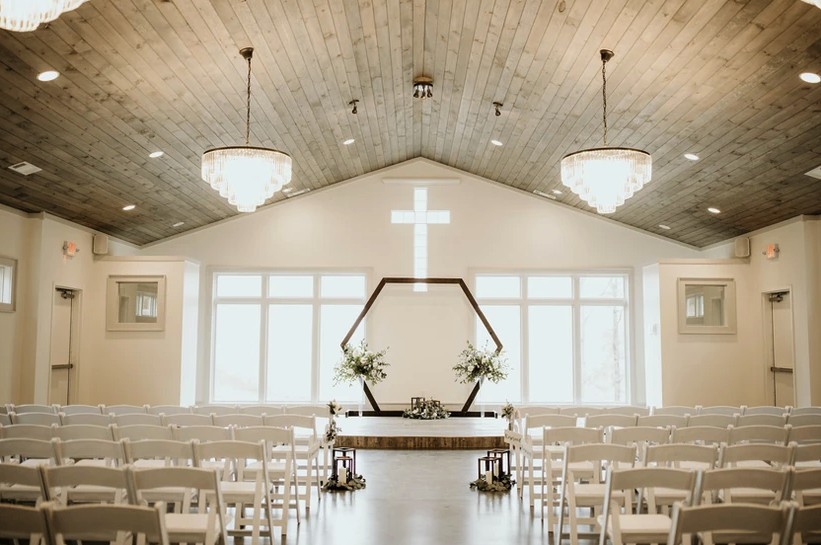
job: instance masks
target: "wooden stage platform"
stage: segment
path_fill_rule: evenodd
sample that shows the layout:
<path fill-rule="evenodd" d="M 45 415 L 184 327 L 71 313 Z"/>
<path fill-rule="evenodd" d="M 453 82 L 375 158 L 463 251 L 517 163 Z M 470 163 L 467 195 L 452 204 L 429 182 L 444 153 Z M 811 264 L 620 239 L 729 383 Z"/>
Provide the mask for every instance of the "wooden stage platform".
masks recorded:
<path fill-rule="evenodd" d="M 480 450 L 505 446 L 503 438 L 507 423 L 503 418 L 453 418 L 429 421 L 407 419 L 399 417 L 349 417 L 336 420 L 341 430 L 335 445 L 363 449 L 426 450 Z"/>

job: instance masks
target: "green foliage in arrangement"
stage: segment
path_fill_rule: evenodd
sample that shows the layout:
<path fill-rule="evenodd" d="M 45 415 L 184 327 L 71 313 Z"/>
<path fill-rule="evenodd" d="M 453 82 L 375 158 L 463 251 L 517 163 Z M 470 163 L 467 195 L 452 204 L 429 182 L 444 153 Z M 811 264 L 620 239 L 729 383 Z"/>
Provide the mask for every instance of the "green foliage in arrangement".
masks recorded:
<path fill-rule="evenodd" d="M 342 358 L 335 364 L 333 384 L 352 384 L 361 378 L 370 383 L 375 384 L 384 380 L 387 376 L 385 369 L 389 365 L 385 360 L 386 349 L 376 353 L 369 350 L 367 343 L 363 340 L 357 347 L 350 344 L 344 346 Z"/>
<path fill-rule="evenodd" d="M 495 383 L 498 383 L 506 379 L 509 373 L 509 367 L 504 352 L 498 353 L 487 348 L 487 344 L 482 350 L 478 349 L 468 342 L 465 350 L 460 353 L 458 363 L 452 368 L 456 373 L 456 380 L 462 383 L 472 383 L 482 379 Z"/>

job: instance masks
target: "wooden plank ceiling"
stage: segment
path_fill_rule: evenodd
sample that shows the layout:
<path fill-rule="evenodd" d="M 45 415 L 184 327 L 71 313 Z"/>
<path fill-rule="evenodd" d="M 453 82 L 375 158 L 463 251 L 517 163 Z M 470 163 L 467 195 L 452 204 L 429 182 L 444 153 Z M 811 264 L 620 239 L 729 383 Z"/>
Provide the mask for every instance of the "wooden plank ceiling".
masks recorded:
<path fill-rule="evenodd" d="M 294 190 L 319 188 L 408 159 L 421 156 L 531 192 L 561 190 L 559 167 L 563 154 L 601 144 L 600 47 L 609 47 L 617 54 L 608 66 L 610 144 L 647 149 L 654 157 L 654 181 L 611 217 L 621 222 L 700 247 L 801 214 L 821 213 L 821 181 L 803 174 L 821 164 L 821 85 L 804 84 L 797 76 L 804 71 L 821 72 L 821 10 L 795 0 L 199 0 L 92 0 L 31 34 L 0 31 L 0 203 L 27 211 L 45 211 L 142 245 L 237 213 L 198 177 L 203 149 L 243 143 L 245 68 L 237 50 L 250 45 L 256 48 L 252 142 L 286 150 L 294 157 Z M 434 99 L 412 100 L 411 81 L 420 74 L 434 78 Z M 26 160 L 45 170 L 26 178 L 5 167 Z M 34 76 L 47 69 L 59 70 L 61 78 L 41 84 Z M 565 190 L 557 201 L 589 210 Z M 503 102 L 502 116 L 494 116 L 492 101 Z M 358 115 L 350 114 L 351 99 L 359 99 Z M 701 161 L 686 161 L 684 152 L 698 153 Z M 147 158 L 155 149 L 166 152 L 160 160 Z M 707 213 L 709 205 L 723 210 L 719 216 Z M 138 206 L 132 213 L 120 209 L 131 202 Z"/>

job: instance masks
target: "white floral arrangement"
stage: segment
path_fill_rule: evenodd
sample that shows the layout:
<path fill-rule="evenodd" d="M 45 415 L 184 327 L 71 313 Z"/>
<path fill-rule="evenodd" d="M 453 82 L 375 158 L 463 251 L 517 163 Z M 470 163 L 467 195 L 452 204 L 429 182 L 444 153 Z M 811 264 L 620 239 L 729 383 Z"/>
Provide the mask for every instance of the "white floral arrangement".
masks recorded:
<path fill-rule="evenodd" d="M 450 413 L 442 406 L 441 402 L 430 399 L 426 399 L 418 403 L 411 409 L 406 409 L 403 413 L 403 418 L 428 420 L 445 419 L 450 417 Z"/>
<path fill-rule="evenodd" d="M 486 344 L 482 350 L 478 349 L 468 342 L 468 346 L 459 356 L 459 362 L 452 368 L 456 373 L 456 380 L 462 383 L 473 383 L 483 379 L 494 383 L 498 383 L 506 379 L 509 373 L 509 368 L 504 352 L 498 352 L 488 349 Z"/>
<path fill-rule="evenodd" d="M 502 407 L 502 412 L 501 414 L 503 418 L 509 422 L 511 422 L 514 417 L 515 412 L 515 408 L 512 404 L 508 402 L 507 404 Z"/>
<path fill-rule="evenodd" d="M 369 350 L 367 343 L 363 340 L 357 347 L 349 344 L 344 347 L 342 357 L 335 366 L 333 384 L 352 384 L 361 378 L 374 385 L 388 377 L 385 368 L 389 366 L 385 359 L 386 349 L 376 353 Z"/>
<path fill-rule="evenodd" d="M 334 442 L 337 438 L 338 434 L 341 430 L 337 425 L 335 419 L 331 417 L 329 424 L 326 425 L 325 431 L 324 440 L 326 444 L 330 444 Z"/>
<path fill-rule="evenodd" d="M 343 406 L 335 401 L 337 400 L 333 400 L 328 403 L 329 413 L 332 418 L 336 416 L 343 413 Z"/>

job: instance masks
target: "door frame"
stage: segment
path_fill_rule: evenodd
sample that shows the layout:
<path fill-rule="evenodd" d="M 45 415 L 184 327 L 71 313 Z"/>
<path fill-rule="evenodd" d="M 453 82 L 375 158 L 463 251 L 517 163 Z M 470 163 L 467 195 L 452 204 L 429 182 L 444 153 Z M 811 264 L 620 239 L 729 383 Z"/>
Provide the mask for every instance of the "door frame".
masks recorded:
<path fill-rule="evenodd" d="M 81 320 L 82 313 L 83 291 L 81 288 L 74 287 L 64 284 L 54 283 L 52 287 L 52 299 L 57 290 L 70 290 L 74 292 L 75 296 L 72 306 L 71 325 L 71 353 L 74 357 L 74 384 L 69 393 L 76 395 L 76 399 L 69 398 L 71 404 L 78 404 L 80 396 L 81 350 L 80 344 L 82 323 Z M 48 400 L 49 404 L 52 404 L 51 395 L 52 335 L 54 324 L 54 302 L 51 298 L 50 305 L 49 354 L 48 361 L 49 367 Z"/>
<path fill-rule="evenodd" d="M 795 321 L 794 312 L 795 307 L 793 286 L 790 284 L 783 287 L 770 289 L 761 292 L 762 317 L 761 324 L 762 329 L 763 357 L 763 362 L 762 371 L 764 375 L 764 381 L 763 385 L 764 393 L 764 399 L 769 401 L 769 397 L 773 392 L 773 384 L 775 377 L 773 373 L 766 364 L 768 355 L 773 353 L 772 340 L 772 324 L 767 319 L 768 314 L 769 296 L 776 293 L 788 293 L 790 298 L 790 310 L 791 342 L 793 350 L 793 404 L 797 406 L 797 389 L 798 367 L 796 363 Z"/>

